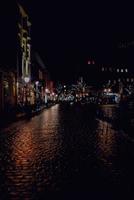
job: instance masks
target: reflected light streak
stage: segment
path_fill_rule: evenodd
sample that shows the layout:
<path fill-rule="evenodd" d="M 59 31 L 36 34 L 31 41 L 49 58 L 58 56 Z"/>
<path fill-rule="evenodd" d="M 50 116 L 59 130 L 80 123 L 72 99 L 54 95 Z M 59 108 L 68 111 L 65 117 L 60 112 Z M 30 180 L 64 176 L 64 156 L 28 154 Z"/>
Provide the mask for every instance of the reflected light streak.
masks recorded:
<path fill-rule="evenodd" d="M 108 123 L 104 121 L 101 121 L 100 119 L 98 126 L 99 126 L 98 131 L 98 149 L 99 159 L 101 160 L 107 165 L 111 164 L 111 159 L 114 155 L 115 151 L 115 146 L 116 142 L 115 137 L 115 132 L 112 128 L 112 126 Z"/>

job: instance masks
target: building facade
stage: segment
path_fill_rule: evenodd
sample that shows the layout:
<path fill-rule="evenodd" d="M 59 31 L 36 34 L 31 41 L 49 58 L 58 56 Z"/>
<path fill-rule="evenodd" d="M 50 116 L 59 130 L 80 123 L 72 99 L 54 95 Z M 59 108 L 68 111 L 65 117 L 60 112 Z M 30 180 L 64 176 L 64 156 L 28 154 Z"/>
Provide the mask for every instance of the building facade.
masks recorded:
<path fill-rule="evenodd" d="M 17 6 L 16 6 L 15 2 L 10 2 L 6 0 L 1 4 L 0 25 L 1 25 L 0 38 L 1 42 L 0 47 L 0 113 L 9 113 L 14 112 L 16 105 L 16 57 L 17 47 L 16 49 L 17 39 L 17 23 L 16 25 L 17 19 L 17 15 L 15 14 L 17 10 Z"/>
<path fill-rule="evenodd" d="M 23 106 L 28 103 L 31 104 L 35 103 L 31 101 L 34 94 L 33 92 L 33 88 L 31 86 L 31 22 L 29 21 L 29 17 L 27 13 L 25 11 L 23 7 L 19 4 L 18 5 L 18 36 L 17 55 L 17 104 Z"/>
<path fill-rule="evenodd" d="M 110 87 L 112 91 L 122 94 L 126 94 L 126 96 L 128 92 L 128 96 L 131 91 L 131 87 L 134 83 L 134 77 L 133 68 L 131 67 L 126 66 L 122 65 L 116 65 L 115 67 L 111 66 L 104 66 L 101 68 L 101 72 L 102 82 L 106 87 Z"/>

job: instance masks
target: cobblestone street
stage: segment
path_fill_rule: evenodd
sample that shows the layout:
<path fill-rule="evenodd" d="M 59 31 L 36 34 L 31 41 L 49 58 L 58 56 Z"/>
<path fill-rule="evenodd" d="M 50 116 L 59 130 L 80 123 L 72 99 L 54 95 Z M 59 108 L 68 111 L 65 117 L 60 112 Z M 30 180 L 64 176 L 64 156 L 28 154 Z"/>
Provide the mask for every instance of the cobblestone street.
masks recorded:
<path fill-rule="evenodd" d="M 87 106 L 83 105 L 83 107 L 71 106 L 66 107 L 62 105 L 56 105 L 29 119 L 16 122 L 1 130 L 0 137 L 0 200 L 15 199 L 42 199 L 42 196 L 53 194 L 63 194 L 67 198 L 73 194 L 79 197 L 85 195 L 101 197 L 108 199 L 114 199 L 118 196 L 133 195 L 134 173 L 134 142 L 127 134 L 113 127 L 112 123 L 98 118 L 90 110 Z M 115 107 L 105 107 L 101 110 L 111 116 L 115 116 L 116 112 Z"/>

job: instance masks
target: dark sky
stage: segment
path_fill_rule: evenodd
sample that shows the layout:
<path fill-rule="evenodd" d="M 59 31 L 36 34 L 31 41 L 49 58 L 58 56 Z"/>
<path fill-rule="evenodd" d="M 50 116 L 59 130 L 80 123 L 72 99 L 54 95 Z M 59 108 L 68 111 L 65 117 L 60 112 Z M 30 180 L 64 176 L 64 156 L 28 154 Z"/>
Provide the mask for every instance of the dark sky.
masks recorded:
<path fill-rule="evenodd" d="M 97 64 L 123 62 L 121 56 L 118 61 L 118 51 L 117 47 L 119 43 L 123 41 L 134 40 L 134 31 L 133 29 L 134 25 L 133 21 L 134 17 L 133 6 L 129 4 L 123 4 L 123 2 L 118 3 L 113 1 L 109 2 L 97 1 L 88 1 L 88 3 L 84 3 L 84 1 L 63 1 L 25 0 L 19 0 L 24 6 L 29 13 L 32 24 L 32 46 L 34 50 L 38 51 L 52 75 L 55 80 L 69 80 L 73 81 L 79 75 L 81 71 L 85 71 L 85 73 L 88 73 L 89 69 L 87 68 L 91 66 L 86 66 L 88 59 L 94 59 Z"/>

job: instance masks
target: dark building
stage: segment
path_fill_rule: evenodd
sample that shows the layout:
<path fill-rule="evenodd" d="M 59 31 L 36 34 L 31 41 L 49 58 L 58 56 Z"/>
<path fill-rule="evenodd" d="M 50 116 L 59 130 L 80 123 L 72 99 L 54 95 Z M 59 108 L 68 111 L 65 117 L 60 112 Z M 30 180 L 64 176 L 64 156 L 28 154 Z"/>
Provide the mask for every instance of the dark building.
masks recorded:
<path fill-rule="evenodd" d="M 16 64 L 17 58 L 16 60 L 17 50 L 17 6 L 15 2 L 13 2 L 5 0 L 1 3 L 0 10 L 0 24 L 1 28 L 0 35 L 0 112 L 1 112 L 12 109 L 16 104 L 16 72 L 17 72 L 16 68 Z"/>
<path fill-rule="evenodd" d="M 31 102 L 31 97 L 33 93 L 30 83 L 31 83 L 31 25 L 28 14 L 26 12 L 22 6 L 23 5 L 18 4 L 18 19 L 17 24 L 18 28 L 18 32 L 17 51 L 17 98 L 17 103 L 22 106 L 29 102 L 30 104 Z"/>
<path fill-rule="evenodd" d="M 0 9 L 0 23 L 1 27 L 0 36 L 0 110 L 5 111 L 5 110 L 9 105 L 10 104 L 10 107 L 14 107 L 19 103 L 20 97 L 19 91 L 24 91 L 24 87 L 22 89 L 22 85 L 24 86 L 24 83 L 28 80 L 26 79 L 30 79 L 30 61 L 30 51 L 31 47 L 30 44 L 31 40 L 30 35 L 30 27 L 31 25 L 29 21 L 28 16 L 21 5 L 15 1 L 8 1 L 6 0 L 1 4 Z"/>

